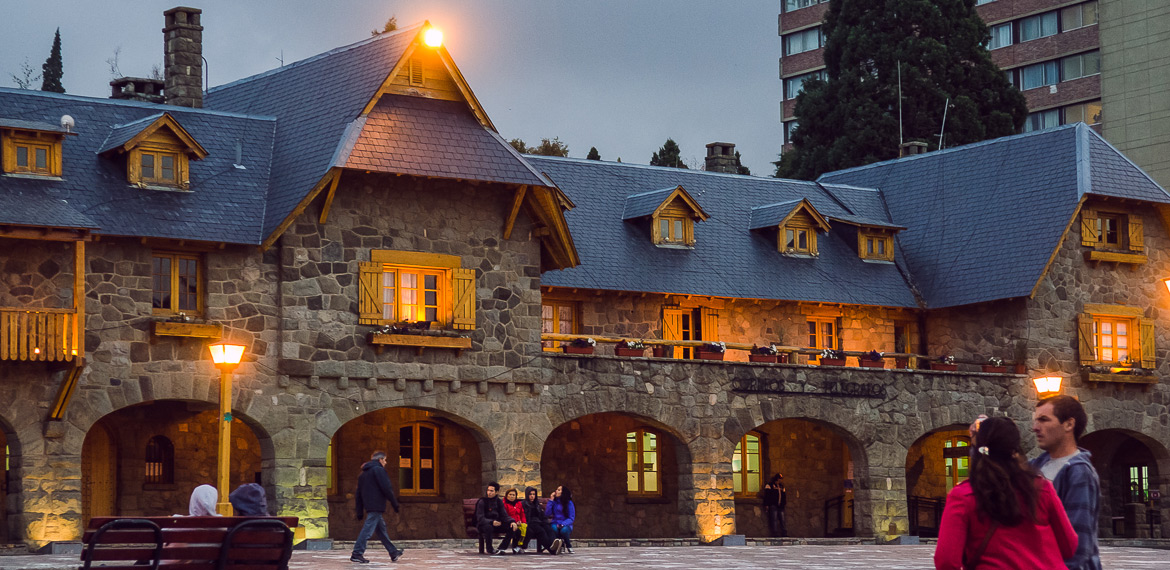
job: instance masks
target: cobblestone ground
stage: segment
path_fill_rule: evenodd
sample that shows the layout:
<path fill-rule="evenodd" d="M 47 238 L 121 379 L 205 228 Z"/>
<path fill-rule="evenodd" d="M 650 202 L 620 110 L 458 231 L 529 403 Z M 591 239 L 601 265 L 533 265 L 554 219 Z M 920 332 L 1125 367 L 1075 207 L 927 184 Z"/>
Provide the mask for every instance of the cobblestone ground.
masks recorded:
<path fill-rule="evenodd" d="M 467 550 L 410 549 L 398 563 L 391 563 L 386 553 L 372 549 L 366 552 L 371 564 L 355 564 L 348 561 L 349 552 L 344 550 L 316 552 L 296 551 L 291 561 L 290 570 L 337 570 L 416 569 L 439 570 L 452 569 L 481 570 L 519 569 L 574 570 L 633 568 L 644 570 L 667 569 L 771 570 L 776 569 L 827 570 L 860 569 L 907 570 L 932 570 L 933 546 L 859 546 L 703 547 L 635 547 L 577 548 L 574 554 L 554 557 L 545 555 L 481 556 Z M 1109 547 L 1101 550 L 1105 570 L 1164 570 L 1170 567 L 1170 551 L 1153 549 Z M 0 556 L 0 570 L 76 570 L 77 556 Z"/>

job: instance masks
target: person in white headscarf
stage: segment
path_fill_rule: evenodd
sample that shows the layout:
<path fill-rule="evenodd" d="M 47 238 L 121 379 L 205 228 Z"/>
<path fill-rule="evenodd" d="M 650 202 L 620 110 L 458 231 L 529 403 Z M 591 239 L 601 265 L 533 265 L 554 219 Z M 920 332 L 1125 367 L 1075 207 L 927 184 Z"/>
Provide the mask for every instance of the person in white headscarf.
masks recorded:
<path fill-rule="evenodd" d="M 210 485 L 204 484 L 195 488 L 191 495 L 189 505 L 189 516 L 220 516 L 216 511 L 216 505 L 218 497 L 217 489 Z"/>

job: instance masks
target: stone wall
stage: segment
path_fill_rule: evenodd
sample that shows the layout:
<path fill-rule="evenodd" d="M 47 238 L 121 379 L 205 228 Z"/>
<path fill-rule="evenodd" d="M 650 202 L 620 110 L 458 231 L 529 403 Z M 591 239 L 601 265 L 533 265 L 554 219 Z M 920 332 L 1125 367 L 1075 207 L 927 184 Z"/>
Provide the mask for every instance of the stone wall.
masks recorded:
<path fill-rule="evenodd" d="M 0 308 L 14 307 L 71 309 L 73 305 L 73 284 L 75 247 L 72 243 L 35 241 L 0 238 L 0 251 L 7 252 L 0 265 Z"/>

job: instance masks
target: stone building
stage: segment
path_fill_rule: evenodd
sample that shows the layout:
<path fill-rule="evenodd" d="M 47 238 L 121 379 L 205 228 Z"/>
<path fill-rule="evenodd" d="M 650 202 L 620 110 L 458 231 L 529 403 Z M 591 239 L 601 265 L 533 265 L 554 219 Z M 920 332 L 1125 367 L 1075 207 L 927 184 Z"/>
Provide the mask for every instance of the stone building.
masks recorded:
<path fill-rule="evenodd" d="M 965 475 L 965 424 L 977 413 L 1007 413 L 1025 427 L 1037 396 L 1027 374 L 1060 371 L 1091 412 L 1089 446 L 1108 485 L 1102 533 L 1141 536 L 1160 507 L 1152 491 L 1170 491 L 1164 332 L 1167 194 L 1087 127 L 1064 127 L 827 175 L 816 183 L 516 154 L 499 135 L 445 49 L 427 44 L 427 23 L 379 36 L 205 92 L 199 109 L 189 89 L 168 104 L 0 89 L 0 402 L 5 458 L 4 538 L 36 545 L 79 538 L 89 516 L 183 513 L 191 488 L 213 481 L 218 379 L 205 346 L 218 338 L 245 345 L 247 356 L 233 377 L 230 483 L 261 482 L 273 513 L 300 517 L 305 537 L 351 538 L 355 472 L 375 449 L 387 450 L 404 509 L 390 521 L 395 538 L 462 537 L 461 505 L 491 479 L 515 488 L 568 486 L 576 493 L 579 537 L 716 539 L 730 534 L 765 535 L 756 494 L 763 476 L 784 473 L 793 536 L 931 534 L 939 498 Z M 746 348 L 776 344 L 783 362 L 754 362 Z M 198 10 L 166 13 L 187 24 L 182 35 L 197 39 Z M 992 355 L 1023 367 L 1021 374 L 979 367 Z M 631 348 L 618 355 L 618 338 L 660 347 L 661 357 Z M 925 357 L 957 356 L 958 370 L 931 370 Z M 602 340 L 598 347 L 559 347 L 587 335 Z"/>

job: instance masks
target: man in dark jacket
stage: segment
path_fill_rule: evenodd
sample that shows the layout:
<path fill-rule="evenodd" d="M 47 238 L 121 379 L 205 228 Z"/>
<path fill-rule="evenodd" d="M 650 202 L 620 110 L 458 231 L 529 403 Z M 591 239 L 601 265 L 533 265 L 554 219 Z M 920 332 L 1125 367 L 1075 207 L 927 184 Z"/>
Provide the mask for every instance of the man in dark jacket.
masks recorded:
<path fill-rule="evenodd" d="M 775 537 L 786 537 L 787 533 L 784 511 L 786 507 L 786 491 L 782 482 L 782 474 L 775 474 L 766 484 L 763 491 L 763 503 L 770 536 Z"/>
<path fill-rule="evenodd" d="M 1038 445 L 1044 452 L 1030 463 L 1045 477 L 1051 481 L 1077 535 L 1078 542 L 1074 557 L 1064 560 L 1068 570 L 1101 570 L 1098 539 L 1100 488 L 1099 476 L 1092 464 L 1090 452 L 1077 446 L 1087 426 L 1087 414 L 1079 401 L 1068 395 L 1059 395 L 1039 400 L 1033 415 L 1033 432 L 1036 436 Z"/>
<path fill-rule="evenodd" d="M 547 549 L 550 554 L 557 554 L 563 542 L 559 539 L 553 539 L 553 533 L 546 514 L 544 506 L 539 499 L 538 490 L 534 487 L 527 487 L 525 491 L 525 498 L 523 505 L 527 522 L 527 530 L 521 547 L 527 550 L 530 539 L 535 539 L 537 546 L 536 553 L 538 554 Z"/>
<path fill-rule="evenodd" d="M 493 533 L 501 527 L 507 527 L 513 530 L 517 529 L 517 523 L 507 514 L 502 500 L 498 495 L 499 483 L 494 481 L 487 485 L 485 496 L 476 501 L 475 518 L 479 540 L 479 552 L 490 554 L 504 554 L 503 550 L 497 551 L 492 545 Z"/>
<path fill-rule="evenodd" d="M 388 535 L 385 521 L 383 517 L 388 500 L 395 512 L 399 512 L 399 503 L 394 493 L 385 466 L 387 461 L 385 452 L 377 451 L 371 455 L 371 461 L 363 464 L 355 496 L 355 507 L 358 520 L 362 520 L 365 511 L 364 524 L 355 542 L 353 551 L 350 558 L 351 562 L 366 563 L 370 562 L 363 556 L 369 537 L 375 533 L 389 553 L 392 561 L 396 562 L 405 550 L 395 548 Z"/>

